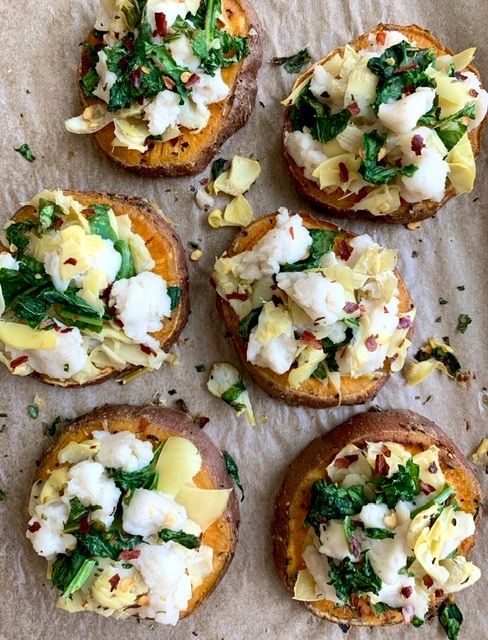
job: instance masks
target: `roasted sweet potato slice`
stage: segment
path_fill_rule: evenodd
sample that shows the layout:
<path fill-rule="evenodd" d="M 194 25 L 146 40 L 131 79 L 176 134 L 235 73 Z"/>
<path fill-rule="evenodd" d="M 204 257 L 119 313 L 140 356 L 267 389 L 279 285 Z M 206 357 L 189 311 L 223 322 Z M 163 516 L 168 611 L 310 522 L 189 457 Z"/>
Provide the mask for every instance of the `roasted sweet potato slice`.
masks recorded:
<path fill-rule="evenodd" d="M 318 208 L 323 210 L 330 215 L 339 217 L 362 218 L 382 222 L 405 224 L 417 223 L 433 216 L 450 200 L 456 196 L 454 188 L 449 182 L 446 188 L 445 196 L 441 202 L 436 202 L 428 200 L 413 204 L 401 200 L 401 207 L 393 213 L 386 215 L 376 216 L 367 211 L 355 211 L 350 208 L 367 194 L 345 196 L 340 188 L 329 194 L 319 188 L 318 184 L 306 178 L 302 168 L 298 167 L 288 152 L 285 143 L 285 134 L 293 129 L 290 118 L 290 107 L 285 112 L 282 138 L 285 162 L 290 172 L 299 193 Z M 438 56 L 454 53 L 436 39 L 431 32 L 416 25 L 403 26 L 394 24 L 378 24 L 377 26 L 349 43 L 356 51 L 366 48 L 369 44 L 368 35 L 384 31 L 398 31 L 417 43 L 420 48 L 433 48 Z M 315 66 L 325 63 L 338 53 L 343 54 L 344 48 L 340 46 L 318 61 L 295 81 L 294 89 L 313 74 Z M 486 117 L 482 124 L 472 131 L 469 136 L 475 158 L 480 154 L 484 126 L 486 122 Z M 480 77 L 478 69 L 472 64 L 466 68 Z"/>
<path fill-rule="evenodd" d="M 386 411 L 357 414 L 328 433 L 312 441 L 289 466 L 275 504 L 274 520 L 272 526 L 275 565 L 279 575 L 289 592 L 293 593 L 298 573 L 305 566 L 302 556 L 307 529 L 303 526 L 308 510 L 312 485 L 324 476 L 326 468 L 343 447 L 351 443 L 361 448 L 367 442 L 389 441 L 401 444 L 414 454 L 435 444 L 440 450 L 439 459 L 447 482 L 455 489 L 457 498 L 462 510 L 474 515 L 477 522 L 481 516 L 481 489 L 465 457 L 443 431 L 432 422 L 414 412 L 406 411 Z M 402 612 L 391 610 L 375 616 L 366 600 L 359 598 L 358 610 L 348 606 L 341 607 L 330 601 L 324 600 L 302 603 L 316 616 L 337 623 L 365 626 L 383 626 L 403 623 Z M 472 535 L 461 544 L 460 553 L 466 556 L 476 541 Z M 435 607 L 439 606 L 445 598 L 441 596 L 436 600 Z"/>
<path fill-rule="evenodd" d="M 299 389 L 292 389 L 288 382 L 288 373 L 277 374 L 269 369 L 253 365 L 246 359 L 247 345 L 238 333 L 239 318 L 227 301 L 218 296 L 217 306 L 232 336 L 236 349 L 244 365 L 255 382 L 270 395 L 292 405 L 301 405 L 317 408 L 324 408 L 342 405 L 361 404 L 373 399 L 388 379 L 390 374 L 388 365 L 374 378 L 363 376 L 355 379 L 345 376 L 341 377 L 341 387 L 342 393 L 340 398 L 330 381 L 326 384 L 312 377 L 303 383 Z M 250 249 L 275 225 L 275 215 L 269 215 L 260 219 L 241 231 L 226 252 L 229 257 Z M 318 219 L 304 212 L 299 213 L 308 229 L 317 228 L 336 230 L 340 228 L 324 219 Z M 413 304 L 406 287 L 397 271 L 395 271 L 399 282 L 400 296 L 400 312 L 407 312 L 412 308 Z M 341 230 L 343 237 L 351 238 L 354 234 Z"/>

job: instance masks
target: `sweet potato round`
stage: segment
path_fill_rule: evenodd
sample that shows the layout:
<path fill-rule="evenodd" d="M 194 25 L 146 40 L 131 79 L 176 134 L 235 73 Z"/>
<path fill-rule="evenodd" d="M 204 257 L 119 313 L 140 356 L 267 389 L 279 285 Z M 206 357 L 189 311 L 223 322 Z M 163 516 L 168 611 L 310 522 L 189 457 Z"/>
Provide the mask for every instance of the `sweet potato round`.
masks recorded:
<path fill-rule="evenodd" d="M 65 193 L 87 207 L 93 204 L 105 204 L 111 206 L 116 216 L 128 215 L 132 223 L 132 230 L 142 237 L 156 264 L 154 272 L 163 277 L 169 286 L 179 286 L 182 291 L 181 299 L 170 318 L 166 318 L 160 331 L 152 334 L 160 343 L 161 349 L 168 350 L 177 340 L 187 322 L 189 314 L 189 280 L 184 249 L 179 238 L 171 226 L 164 219 L 158 207 L 141 198 L 136 197 L 94 192 L 83 192 L 66 190 Z M 63 387 L 77 387 L 100 383 L 110 378 L 118 376 L 123 373 L 112 368 L 106 368 L 94 379 L 82 385 L 69 380 L 56 380 L 44 375 L 33 374 L 46 383 Z M 35 217 L 36 213 L 33 207 L 27 206 L 21 208 L 12 218 L 17 221 Z M 127 373 L 136 368 L 129 365 L 123 372 Z"/>
<path fill-rule="evenodd" d="M 374 398 L 388 379 L 391 372 L 388 364 L 379 372 L 377 378 L 371 379 L 366 375 L 355 379 L 347 376 L 341 377 L 341 399 L 329 381 L 327 385 L 311 377 L 297 389 L 292 389 L 288 382 L 288 374 L 277 374 L 269 369 L 253 365 L 246 359 L 247 345 L 238 333 L 239 318 L 227 301 L 217 296 L 217 307 L 231 333 L 238 354 L 249 373 L 256 383 L 271 396 L 279 399 L 290 405 L 300 405 L 316 408 L 326 408 L 340 405 L 353 405 L 365 403 Z M 260 219 L 241 231 L 227 250 L 226 256 L 230 257 L 252 248 L 275 224 L 275 213 Z M 316 218 L 304 212 L 299 212 L 307 228 L 337 230 L 340 228 L 328 221 Z M 407 312 L 412 308 L 413 304 L 407 289 L 397 270 L 394 270 L 399 282 L 400 300 L 399 312 Z M 342 237 L 351 238 L 355 235 L 341 229 Z"/>
<path fill-rule="evenodd" d="M 232 488 L 232 482 L 229 477 L 221 454 L 207 435 L 193 423 L 190 417 L 181 411 L 155 407 L 140 407 L 128 405 L 112 406 L 108 405 L 97 409 L 69 423 L 42 459 L 35 475 L 35 480 L 45 482 L 53 470 L 60 467 L 58 460 L 58 453 L 71 442 L 80 442 L 90 437 L 94 430 L 107 430 L 112 433 L 129 430 L 142 440 L 149 440 L 154 443 L 164 442 L 171 436 L 179 436 L 190 440 L 198 449 L 202 457 L 202 468 L 193 480 L 197 487 L 205 489 L 223 489 Z M 226 512 L 203 533 L 202 543 L 214 548 L 214 570 L 199 587 L 194 590 L 187 609 L 181 613 L 180 619 L 190 615 L 206 598 L 213 591 L 224 575 L 232 560 L 238 536 L 239 516 L 238 502 L 234 491 L 230 496 Z"/>
<path fill-rule="evenodd" d="M 350 208 L 361 199 L 354 195 L 343 197 L 343 191 L 339 189 L 329 194 L 321 190 L 318 184 L 306 178 L 302 168 L 298 167 L 288 152 L 285 141 L 286 133 L 292 130 L 290 115 L 291 108 L 287 108 L 285 112 L 282 139 L 285 162 L 290 172 L 299 193 L 309 201 L 332 216 L 354 218 L 360 218 L 382 222 L 405 224 L 416 223 L 431 217 L 450 200 L 456 196 L 454 188 L 449 182 L 446 188 L 445 196 L 441 202 L 435 202 L 428 200 L 413 204 L 402 200 L 400 209 L 388 215 L 376 216 L 367 211 L 355 211 Z M 438 41 L 431 32 L 416 25 L 403 26 L 392 24 L 379 24 L 368 32 L 360 36 L 349 43 L 357 52 L 369 45 L 368 35 L 384 31 L 398 31 L 417 43 L 420 48 L 432 47 L 438 56 L 454 53 Z M 476 158 L 480 154 L 483 131 L 487 118 L 468 135 Z M 313 74 L 315 66 L 325 63 L 337 53 L 343 53 L 344 47 L 335 49 L 302 74 L 295 83 L 294 87 Z M 478 69 L 472 64 L 466 68 L 480 77 Z"/>
<path fill-rule="evenodd" d="M 165 142 L 150 140 L 149 149 L 144 153 L 120 147 L 112 147 L 114 136 L 114 125 L 110 124 L 93 135 L 99 147 L 114 162 L 125 169 L 140 175 L 152 177 L 191 175 L 203 171 L 218 151 L 221 145 L 247 122 L 254 107 L 257 91 L 257 75 L 262 62 L 262 45 L 259 33 L 260 25 L 256 12 L 248 0 L 224 0 L 224 5 L 228 13 L 230 28 L 233 35 L 249 36 L 250 53 L 244 60 L 222 70 L 222 78 L 231 88 L 231 93 L 224 101 L 209 106 L 211 116 L 208 124 L 202 132 L 194 134 L 186 130 L 175 140 Z M 85 48 L 78 71 L 79 79 L 85 71 L 89 62 Z M 84 108 L 93 104 L 102 104 L 99 99 L 87 99 L 80 89 L 80 98 Z M 93 45 L 101 42 L 92 30 L 85 39 L 85 43 Z"/>
<path fill-rule="evenodd" d="M 303 526 L 309 506 L 311 488 L 314 482 L 324 477 L 325 469 L 345 445 L 352 443 L 361 448 L 366 442 L 385 441 L 395 442 L 405 446 L 414 453 L 435 445 L 440 449 L 439 458 L 442 470 L 448 483 L 456 490 L 456 497 L 462 509 L 474 515 L 477 525 L 481 516 L 481 488 L 465 457 L 445 433 L 434 423 L 412 411 L 387 411 L 356 414 L 330 432 L 312 441 L 289 466 L 276 500 L 272 529 L 274 561 L 279 575 L 292 595 L 298 572 L 305 567 L 302 554 L 307 528 Z M 364 598 L 360 598 L 360 613 L 348 606 L 338 607 L 330 601 L 305 602 L 304 606 L 317 616 L 333 622 L 365 626 L 383 626 L 403 623 L 401 612 L 391 610 L 377 616 L 371 611 Z M 461 544 L 460 552 L 466 556 L 476 542 L 472 535 Z M 439 606 L 446 598 L 438 598 L 435 607 Z"/>

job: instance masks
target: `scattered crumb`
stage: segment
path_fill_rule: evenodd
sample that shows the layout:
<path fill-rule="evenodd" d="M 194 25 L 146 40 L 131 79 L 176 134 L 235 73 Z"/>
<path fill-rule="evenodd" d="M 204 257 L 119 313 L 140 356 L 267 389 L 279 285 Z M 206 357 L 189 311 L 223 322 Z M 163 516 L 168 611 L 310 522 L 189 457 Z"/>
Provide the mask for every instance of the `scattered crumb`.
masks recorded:
<path fill-rule="evenodd" d="M 196 249 L 191 253 L 190 258 L 192 261 L 196 261 L 200 260 L 203 255 L 203 251 L 200 249 Z"/>

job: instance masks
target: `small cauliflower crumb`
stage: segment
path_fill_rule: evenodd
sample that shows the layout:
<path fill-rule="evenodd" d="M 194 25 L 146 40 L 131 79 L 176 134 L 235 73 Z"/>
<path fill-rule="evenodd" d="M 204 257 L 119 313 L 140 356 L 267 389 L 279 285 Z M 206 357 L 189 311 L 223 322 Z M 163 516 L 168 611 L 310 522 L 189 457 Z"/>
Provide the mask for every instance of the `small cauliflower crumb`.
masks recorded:
<path fill-rule="evenodd" d="M 180 530 L 184 525 L 187 519 L 185 508 L 177 503 L 172 496 L 152 490 L 148 490 L 139 488 L 135 490 L 131 501 L 123 506 L 123 527 L 126 532 L 135 535 L 141 535 L 145 538 L 155 534 L 159 531 L 164 528 L 175 530 Z"/>
<path fill-rule="evenodd" d="M 111 433 L 107 431 L 94 431 L 92 436 L 98 446 L 98 450 L 94 459 L 107 468 L 117 468 L 129 472 L 137 471 L 149 465 L 153 457 L 153 449 L 150 441 L 143 441 L 137 438 L 133 433 L 126 431 L 115 433 Z"/>

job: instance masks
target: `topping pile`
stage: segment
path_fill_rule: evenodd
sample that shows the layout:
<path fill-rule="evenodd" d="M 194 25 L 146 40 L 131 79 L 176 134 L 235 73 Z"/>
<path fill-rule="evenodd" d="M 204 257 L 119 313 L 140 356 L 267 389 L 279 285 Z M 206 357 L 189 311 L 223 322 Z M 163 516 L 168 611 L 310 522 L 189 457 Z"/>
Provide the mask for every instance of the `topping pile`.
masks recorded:
<path fill-rule="evenodd" d="M 473 72 L 465 70 L 474 57 L 475 49 L 469 49 L 457 55 L 437 57 L 433 49 L 419 49 L 400 32 L 386 31 L 369 36 L 370 46 L 357 52 L 349 45 L 326 62 L 318 63 L 284 103 L 288 107 L 293 131 L 286 134 L 287 151 L 309 180 L 315 181 L 326 193 L 333 193 L 339 189 L 347 196 L 354 196 L 353 210 L 364 210 L 376 215 L 385 215 L 396 211 L 403 201 L 415 203 L 425 200 L 440 202 L 445 195 L 447 178 L 458 194 L 472 191 L 476 171 L 472 148 L 467 134 L 480 125 L 487 112 L 488 95 Z"/>
<path fill-rule="evenodd" d="M 327 479 L 319 480 L 313 484 L 310 507 L 305 521 L 310 527 L 303 553 L 306 569 L 300 571 L 295 587 L 295 598 L 299 600 L 326 600 L 342 605 L 365 608 L 371 613 L 379 615 L 390 609 L 401 610 L 405 621 L 418 626 L 423 623 L 426 613 L 436 600 L 470 586 L 480 578 L 480 570 L 462 555 L 462 542 L 475 533 L 474 515 L 462 511 L 456 499 L 455 490 L 446 482 L 439 460 L 439 449 L 435 446 L 414 454 L 401 445 L 390 442 L 369 442 L 362 449 L 350 444 L 343 448 L 327 468 Z"/>
<path fill-rule="evenodd" d="M 312 377 L 332 386 L 339 394 L 341 376 L 359 377 L 381 371 L 389 358 L 393 372 L 402 368 L 409 342 L 407 335 L 415 317 L 415 308 L 403 314 L 399 309 L 398 279 L 395 274 L 396 254 L 393 250 L 381 248 L 367 234 L 347 239 L 340 230 L 306 228 L 300 215 L 290 215 L 286 209 L 280 209 L 274 228 L 265 234 L 251 250 L 229 257 L 224 256 L 216 261 L 213 278 L 219 295 L 230 304 L 240 320 L 238 332 L 247 343 L 247 358 L 252 364 L 270 369 L 279 375 L 288 372 L 288 383 L 295 389 Z"/>
<path fill-rule="evenodd" d="M 98 204 L 86 207 L 61 191 L 44 191 L 28 205 L 30 217 L 11 223 L 4 229 L 2 241 L 11 253 L 0 253 L 0 359 L 15 375 L 28 375 L 34 371 L 55 380 L 70 380 L 82 384 L 98 377 L 102 371 L 112 368 L 121 371 L 131 365 L 157 370 L 168 356 L 161 349 L 157 340 L 149 334 L 161 329 L 165 318 L 169 317 L 181 298 L 181 288 L 168 286 L 161 276 L 153 272 L 155 264 L 142 238 L 131 230 L 131 221 L 128 215 L 116 216 L 110 206 Z"/>
<path fill-rule="evenodd" d="M 67 129 L 75 134 L 95 133 L 113 121 L 115 128 L 114 147 L 124 147 L 144 153 L 148 148 L 148 139 L 168 141 L 179 137 L 182 128 L 198 133 L 207 126 L 211 113 L 208 106 L 220 102 L 229 96 L 230 88 L 223 79 L 221 71 L 245 58 L 249 53 L 248 38 L 230 33 L 228 18 L 220 0 L 102 0 L 95 26 L 95 39 L 85 45 L 82 69 L 81 88 L 86 98 L 97 98 L 102 101 L 86 108 L 82 115 L 66 122 Z"/>
<path fill-rule="evenodd" d="M 90 610 L 105 616 L 153 618 L 160 623 L 174 625 L 192 598 L 192 592 L 213 572 L 213 549 L 201 542 L 202 533 L 225 512 L 231 490 L 207 490 L 196 487 L 192 480 L 202 467 L 202 458 L 193 443 L 182 437 L 170 437 L 163 445 L 139 440 L 131 432 L 94 431 L 90 439 L 79 443 L 72 441 L 58 453 L 58 466 L 45 481 L 36 483 L 32 491 L 27 535 L 37 553 L 48 560 L 50 578 L 61 594 L 57 606 L 71 612 Z"/>

